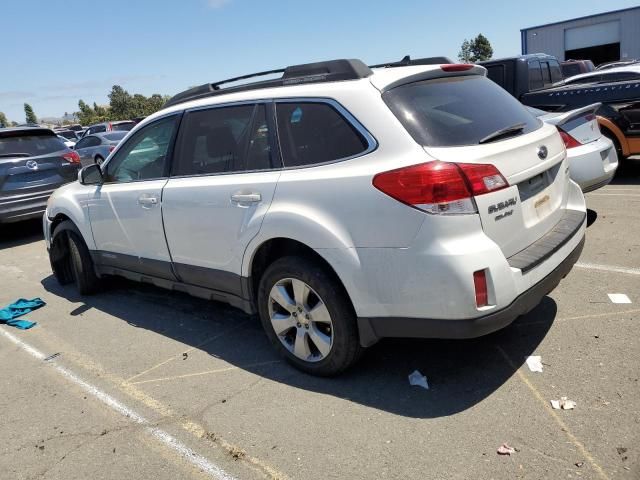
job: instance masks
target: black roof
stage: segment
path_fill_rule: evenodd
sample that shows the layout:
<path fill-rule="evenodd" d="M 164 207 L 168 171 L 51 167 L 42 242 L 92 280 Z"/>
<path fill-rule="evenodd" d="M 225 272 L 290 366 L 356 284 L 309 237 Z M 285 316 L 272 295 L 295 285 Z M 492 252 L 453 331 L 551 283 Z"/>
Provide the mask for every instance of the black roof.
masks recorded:
<path fill-rule="evenodd" d="M 441 64 L 452 63 L 450 59 L 443 57 L 436 57 L 416 59 L 412 60 L 409 56 L 405 56 L 402 60 L 369 66 L 357 59 L 339 59 L 291 66 L 281 69 L 277 69 L 259 72 L 201 85 L 187 90 L 177 94 L 166 103 L 165 107 L 171 106 L 188 101 L 222 94 L 259 89 L 309 83 L 317 83 L 360 79 L 368 77 L 373 74 L 372 68 L 388 68 L 415 65 Z M 221 89 L 221 86 L 232 83 L 253 78 L 277 74 L 282 74 L 279 78 L 254 82 Z"/>

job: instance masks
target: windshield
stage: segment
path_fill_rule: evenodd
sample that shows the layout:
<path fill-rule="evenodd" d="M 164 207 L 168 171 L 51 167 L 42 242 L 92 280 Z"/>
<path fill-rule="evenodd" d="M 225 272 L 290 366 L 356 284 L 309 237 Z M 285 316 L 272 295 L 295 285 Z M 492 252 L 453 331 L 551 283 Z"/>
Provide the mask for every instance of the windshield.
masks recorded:
<path fill-rule="evenodd" d="M 27 154 L 34 156 L 48 154 L 62 150 L 66 150 L 66 147 L 61 139 L 54 135 L 21 135 L 23 136 L 0 137 L 0 156 L 4 156 L 17 153 Z"/>
<path fill-rule="evenodd" d="M 408 131 L 419 144 L 436 147 L 476 145 L 482 140 L 500 130 L 516 125 L 523 124 L 522 128 L 515 132 L 512 136 L 530 132 L 540 127 L 541 123 L 524 108 L 522 104 L 503 89 L 485 77 L 475 75 L 442 78 L 417 82 L 397 87 L 383 94 L 383 99 Z"/>

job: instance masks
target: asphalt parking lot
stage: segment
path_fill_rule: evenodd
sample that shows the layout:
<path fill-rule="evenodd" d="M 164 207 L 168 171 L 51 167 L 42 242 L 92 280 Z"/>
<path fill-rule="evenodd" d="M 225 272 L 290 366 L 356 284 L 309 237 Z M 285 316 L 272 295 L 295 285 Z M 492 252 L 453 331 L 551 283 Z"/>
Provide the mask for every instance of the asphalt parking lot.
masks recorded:
<path fill-rule="evenodd" d="M 0 325 L 0 360 L 3 366 L 0 387 L 0 479 L 238 478 L 318 479 L 322 478 L 537 479 L 543 478 L 640 479 L 640 165 L 632 164 L 611 185 L 587 195 L 590 222 L 584 253 L 574 271 L 535 309 L 501 332 L 470 341 L 386 340 L 371 348 L 356 368 L 336 379 L 323 379 L 306 376 L 283 363 L 271 348 L 257 320 L 223 305 L 120 280 L 110 280 L 102 294 L 81 299 L 71 287 L 60 287 L 52 277 L 38 222 L 0 227 L 0 303 L 3 307 L 18 298 L 41 297 L 48 305 L 26 316 L 39 324 L 26 332 Z M 406 376 L 417 369 L 429 378 L 430 390 L 410 386 Z M 565 396 L 577 403 L 575 410 L 552 410 L 549 401 Z M 523 362 L 528 355 L 541 355 L 544 372 L 532 373 Z M 510 456 L 497 456 L 496 449 L 505 442 L 518 450 Z M 613 303 L 607 294 L 624 293 L 632 303 Z"/>

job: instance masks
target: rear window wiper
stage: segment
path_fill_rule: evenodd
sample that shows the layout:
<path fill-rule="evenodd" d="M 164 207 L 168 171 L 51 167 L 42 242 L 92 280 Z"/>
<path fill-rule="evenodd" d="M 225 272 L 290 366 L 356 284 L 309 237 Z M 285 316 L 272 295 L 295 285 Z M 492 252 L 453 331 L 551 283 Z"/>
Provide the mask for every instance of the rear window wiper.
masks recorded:
<path fill-rule="evenodd" d="M 522 132 L 527 124 L 523 122 L 507 127 L 498 130 L 486 136 L 479 140 L 478 144 L 490 143 L 488 142 L 494 141 L 502 137 L 508 136 L 515 133 Z"/>
<path fill-rule="evenodd" d="M 1 155 L 0 153 L 0 158 L 19 157 L 30 157 L 31 155 L 32 154 L 24 153 L 2 153 Z"/>

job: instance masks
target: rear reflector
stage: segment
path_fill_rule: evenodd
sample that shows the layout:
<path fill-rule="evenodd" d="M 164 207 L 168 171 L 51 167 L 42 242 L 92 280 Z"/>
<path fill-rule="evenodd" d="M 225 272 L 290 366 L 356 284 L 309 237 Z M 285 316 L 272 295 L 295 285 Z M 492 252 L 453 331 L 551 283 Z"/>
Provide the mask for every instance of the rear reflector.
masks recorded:
<path fill-rule="evenodd" d="M 373 180 L 373 186 L 393 198 L 403 203 L 433 214 L 465 214 L 478 212 L 472 197 L 508 187 L 508 183 L 494 165 L 456 163 L 436 161 L 426 163 L 414 165 L 377 174 Z"/>
<path fill-rule="evenodd" d="M 581 143 L 580 143 L 573 137 L 564 131 L 559 128 L 558 129 L 559 133 L 567 149 L 573 148 L 581 146 Z"/>
<path fill-rule="evenodd" d="M 75 164 L 80 164 L 80 158 L 78 153 L 74 151 L 72 151 L 62 155 L 63 158 L 70 163 Z"/>
<path fill-rule="evenodd" d="M 466 71 L 472 69 L 474 66 L 474 64 L 445 64 L 440 66 L 441 69 L 446 72 L 453 72 Z"/>
<path fill-rule="evenodd" d="M 483 307 L 488 305 L 488 296 L 486 276 L 485 270 L 480 270 L 473 273 L 476 303 L 477 307 Z"/>

